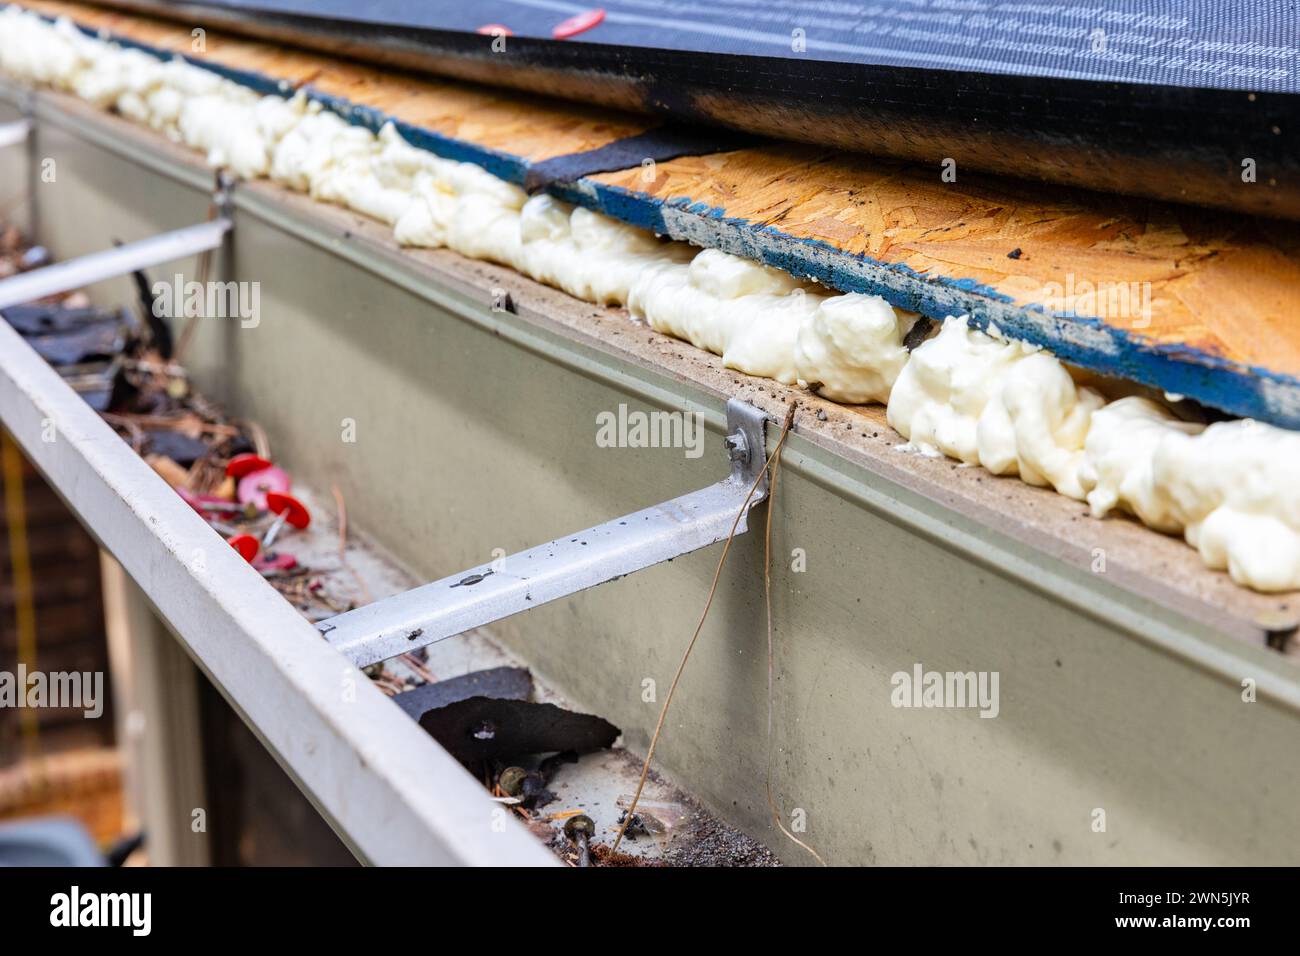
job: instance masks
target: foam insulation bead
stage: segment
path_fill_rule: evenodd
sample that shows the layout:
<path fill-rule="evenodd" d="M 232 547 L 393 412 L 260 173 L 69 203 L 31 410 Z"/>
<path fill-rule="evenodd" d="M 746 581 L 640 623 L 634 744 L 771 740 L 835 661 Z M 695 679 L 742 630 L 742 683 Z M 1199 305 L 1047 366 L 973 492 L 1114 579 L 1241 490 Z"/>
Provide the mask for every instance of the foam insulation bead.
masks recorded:
<path fill-rule="evenodd" d="M 995 327 L 988 333 L 970 328 L 964 319 L 948 318 L 937 336 L 916 347 L 895 383 L 888 402 L 887 418 L 891 426 L 921 452 L 945 455 L 1002 475 L 1017 475 L 1031 485 L 1049 485 L 1062 494 L 1081 500 L 1086 496 L 1079 477 L 1092 413 L 1104 404 L 1103 396 L 1091 388 L 1077 386 L 1063 365 L 1048 353 L 1026 343 L 1002 339 Z"/>
<path fill-rule="evenodd" d="M 1147 525 L 1172 533 L 1181 532 L 1209 567 L 1227 571 L 1235 581 L 1265 591 L 1289 590 L 1300 580 L 1300 434 L 1249 420 L 1222 422 L 1204 426 L 1177 421 L 1166 409 L 1148 400 L 1130 396 L 1097 411 L 1087 442 L 1089 460 L 1083 480 L 1093 485 L 1087 499 L 1098 517 L 1117 506 L 1134 514 Z"/>
<path fill-rule="evenodd" d="M 1166 408 L 1147 398 L 1133 396 L 1120 399 L 1094 412 L 1085 444 L 1085 459 L 1081 469 L 1081 482 L 1089 489 L 1086 497 L 1094 516 L 1103 517 L 1117 507 L 1135 516 L 1148 526 L 1167 533 L 1182 533 L 1183 525 L 1170 509 L 1168 498 L 1156 488 L 1153 470 L 1155 451 L 1165 437 L 1175 432 L 1187 435 L 1197 434 L 1205 428 L 1203 424 L 1179 421 Z"/>
<path fill-rule="evenodd" d="M 165 60 L 85 34 L 64 18 L 54 23 L 13 6 L 0 11 L 0 71 L 24 81 L 55 88 L 149 126 L 244 178 L 262 177 L 388 223 L 401 245 L 449 248 L 471 258 L 494 261 L 589 302 L 623 306 L 652 328 L 717 354 L 732 369 L 814 389 L 825 398 L 849 403 L 886 402 L 888 421 L 917 451 L 952 458 L 1087 501 L 1098 518 L 1120 508 L 1156 530 L 1183 534 L 1210 567 L 1225 570 L 1239 583 L 1262 590 L 1300 589 L 1300 434 L 1244 420 L 1202 426 L 1178 420 L 1167 408 L 1143 397 L 1127 397 L 1109 404 L 1095 389 L 1078 385 L 1063 364 L 1048 352 L 970 328 L 964 319 L 948 317 L 938 334 L 908 353 L 902 342 L 917 318 L 872 295 L 834 293 L 780 271 L 715 250 L 700 251 L 544 195 L 533 197 L 473 164 L 452 161 L 409 145 L 390 123 L 377 134 L 348 122 L 305 96 L 264 96 L 179 57 Z"/>

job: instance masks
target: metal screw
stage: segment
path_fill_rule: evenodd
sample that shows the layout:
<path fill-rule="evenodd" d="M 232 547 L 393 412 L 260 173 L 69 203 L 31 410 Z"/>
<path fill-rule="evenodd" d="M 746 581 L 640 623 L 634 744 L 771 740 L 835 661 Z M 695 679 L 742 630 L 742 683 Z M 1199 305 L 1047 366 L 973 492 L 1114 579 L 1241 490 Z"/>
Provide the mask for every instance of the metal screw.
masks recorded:
<path fill-rule="evenodd" d="M 1255 624 L 1263 630 L 1267 646 L 1276 650 L 1284 650 L 1300 628 L 1300 623 L 1293 612 L 1278 609 L 1264 612 L 1255 619 Z"/>
<path fill-rule="evenodd" d="M 595 831 L 595 825 L 593 820 L 585 814 L 578 814 L 568 819 L 564 826 L 564 834 L 577 845 L 579 856 L 578 867 L 590 867 L 590 839 Z"/>
<path fill-rule="evenodd" d="M 527 776 L 527 771 L 520 767 L 513 766 L 503 769 L 499 776 L 498 784 L 502 792 L 511 797 L 519 797 L 523 790 L 524 781 Z"/>
<path fill-rule="evenodd" d="M 213 204 L 223 216 L 229 217 L 232 210 L 232 194 L 236 180 L 223 169 L 217 169 L 215 177 L 213 200 Z"/>
<path fill-rule="evenodd" d="M 284 509 L 274 520 L 265 533 L 262 539 L 262 545 L 263 549 L 269 549 L 278 535 L 281 529 L 287 520 L 289 513 L 288 509 Z"/>
<path fill-rule="evenodd" d="M 277 512 L 275 520 L 267 530 L 261 541 L 263 549 L 269 549 L 285 523 L 290 521 L 295 527 L 305 528 L 311 519 L 304 506 L 290 495 L 272 491 L 267 494 L 268 509 Z"/>
<path fill-rule="evenodd" d="M 749 456 L 748 442 L 743 431 L 738 430 L 724 439 L 724 443 L 728 451 L 728 458 L 733 461 L 745 461 Z"/>

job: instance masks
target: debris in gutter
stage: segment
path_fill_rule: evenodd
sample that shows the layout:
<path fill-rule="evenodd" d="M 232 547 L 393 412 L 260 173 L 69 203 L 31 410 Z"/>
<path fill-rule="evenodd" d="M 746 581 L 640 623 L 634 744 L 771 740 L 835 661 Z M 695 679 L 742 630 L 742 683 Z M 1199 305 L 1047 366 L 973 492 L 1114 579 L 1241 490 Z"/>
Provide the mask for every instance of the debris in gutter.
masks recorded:
<path fill-rule="evenodd" d="M 665 863 L 614 850 L 605 844 L 597 844 L 592 847 L 591 856 L 599 867 L 621 868 L 632 867 L 664 867 Z"/>
<path fill-rule="evenodd" d="M 471 768 L 527 755 L 571 751 L 580 755 L 611 747 L 622 731 L 601 717 L 567 711 L 553 704 L 483 697 L 467 698 L 427 712 L 420 719 L 420 725 L 462 763 Z"/>
<path fill-rule="evenodd" d="M 507 767 L 498 774 L 496 789 L 507 796 L 516 798 L 519 806 L 529 809 L 540 809 L 556 801 L 558 796 L 547 786 L 563 764 L 577 764 L 581 756 L 573 751 L 564 751 L 543 759 L 534 770 L 530 771 L 518 766 Z"/>
<path fill-rule="evenodd" d="M 108 310 L 94 307 L 81 291 L 4 309 L 3 317 L 201 517 L 311 621 L 349 610 L 352 602 L 334 598 L 328 577 L 302 565 L 293 554 L 272 549 L 287 529 L 305 529 L 312 519 L 305 505 L 291 494 L 291 477 L 271 461 L 265 434 L 255 423 L 230 420 L 221 408 L 193 390 L 184 367 L 170 358 L 172 347 L 168 326 L 154 313 L 147 275 L 135 274 L 142 316 L 137 318 L 130 309 Z M 0 277 L 49 264 L 50 256 L 42 247 L 25 248 L 20 233 L 11 227 L 0 232 Z"/>
<path fill-rule="evenodd" d="M 674 841 L 665 851 L 664 860 L 667 865 L 677 867 L 716 867 L 720 866 L 775 867 L 780 865 L 774 854 L 766 847 L 710 817 L 702 816 L 695 822 L 690 838 Z"/>
<path fill-rule="evenodd" d="M 578 814 L 566 820 L 563 830 L 564 834 L 577 847 L 579 867 L 585 868 L 591 866 L 591 840 L 595 832 L 595 824 L 593 820 L 584 814 Z"/>
<path fill-rule="evenodd" d="M 122 367 L 122 353 L 128 341 L 129 321 L 125 310 L 116 312 L 94 308 L 84 303 L 84 297 L 70 296 L 67 304 L 42 303 L 9 307 L 2 313 L 11 326 L 97 411 L 105 411 L 111 405 L 115 385 Z"/>
<path fill-rule="evenodd" d="M 175 427 L 145 427 L 146 442 L 151 454 L 164 457 L 187 469 L 209 452 L 210 444 L 203 436 L 201 431 L 188 432 Z"/>
<path fill-rule="evenodd" d="M 55 367 L 85 365 L 98 361 L 107 362 L 122 352 L 126 346 L 129 321 L 126 311 L 112 311 L 89 307 L 68 307 L 50 304 L 11 306 L 5 310 L 5 317 L 43 359 Z"/>
<path fill-rule="evenodd" d="M 418 686 L 395 696 L 392 700 L 417 722 L 426 713 L 472 697 L 483 697 L 504 700 L 528 700 L 533 690 L 533 680 L 527 668 L 499 667 L 479 671 Z"/>
<path fill-rule="evenodd" d="M 661 801 L 639 800 L 629 822 L 626 809 L 632 805 L 633 798 L 631 794 L 619 796 L 617 805 L 621 811 L 617 821 L 620 826 L 626 825 L 624 832 L 625 838 L 634 841 L 639 837 L 660 836 L 671 833 L 683 824 L 687 814 L 681 804 Z"/>
<path fill-rule="evenodd" d="M 365 581 L 347 560 L 347 512 L 341 492 L 334 487 L 339 532 L 337 567 L 315 537 L 290 538 L 312 524 L 307 505 L 292 493 L 292 477 L 273 462 L 266 433 L 255 422 L 235 419 L 193 389 L 184 365 L 167 355 L 167 338 L 126 311 L 95 310 L 81 292 L 60 299 L 6 309 L 3 315 L 27 340 L 40 339 L 44 357 L 158 474 L 308 620 L 319 621 L 371 601 Z M 603 718 L 532 700 L 535 685 L 526 667 L 493 667 L 441 681 L 432 671 L 427 647 L 364 670 L 375 685 L 485 781 L 486 787 L 564 861 L 594 866 L 662 866 L 673 847 L 683 860 L 695 861 L 695 848 L 678 845 L 700 826 L 729 835 L 730 844 L 696 856 L 721 864 L 775 865 L 764 848 L 714 820 L 679 791 L 658 791 L 670 801 L 643 800 L 626 834 L 641 841 L 624 854 L 605 844 L 622 824 L 629 798 L 616 796 L 632 786 L 634 757 L 612 747 L 621 731 Z M 0 273 L 20 270 L 19 260 L 42 265 L 48 254 L 23 255 L 11 232 L 0 232 Z M 282 539 L 307 542 L 294 553 L 277 549 Z M 486 575 L 471 575 L 457 586 L 477 585 Z M 341 586 L 343 572 L 354 577 L 356 588 Z"/>
<path fill-rule="evenodd" d="M 632 814 L 630 820 L 625 809 L 619 816 L 618 822 L 622 829 L 624 838 L 634 842 L 640 836 L 650 836 L 650 831 L 645 822 L 643 814 L 637 813 Z"/>

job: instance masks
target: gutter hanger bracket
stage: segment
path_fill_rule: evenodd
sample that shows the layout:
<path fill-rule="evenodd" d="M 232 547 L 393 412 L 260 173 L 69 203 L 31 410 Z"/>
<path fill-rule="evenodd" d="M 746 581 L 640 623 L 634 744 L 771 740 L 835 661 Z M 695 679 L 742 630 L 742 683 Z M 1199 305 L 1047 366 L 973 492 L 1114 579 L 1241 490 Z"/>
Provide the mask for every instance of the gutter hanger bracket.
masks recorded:
<path fill-rule="evenodd" d="M 510 556 L 465 571 L 317 623 L 327 641 L 358 667 L 365 667 L 725 540 L 738 516 L 736 535 L 745 533 L 749 508 L 766 498 L 768 483 L 764 474 L 747 506 L 746 499 L 765 465 L 765 415 L 753 406 L 734 398 L 728 402 L 726 448 L 731 471 L 728 478 L 700 490 Z"/>
<path fill-rule="evenodd" d="M 206 221 L 19 274 L 0 280 L 0 309 L 34 301 L 45 297 L 69 292 L 107 280 L 172 261 L 215 250 L 221 246 L 233 224 L 230 215 L 233 180 L 219 172 L 213 197 L 216 216 Z"/>

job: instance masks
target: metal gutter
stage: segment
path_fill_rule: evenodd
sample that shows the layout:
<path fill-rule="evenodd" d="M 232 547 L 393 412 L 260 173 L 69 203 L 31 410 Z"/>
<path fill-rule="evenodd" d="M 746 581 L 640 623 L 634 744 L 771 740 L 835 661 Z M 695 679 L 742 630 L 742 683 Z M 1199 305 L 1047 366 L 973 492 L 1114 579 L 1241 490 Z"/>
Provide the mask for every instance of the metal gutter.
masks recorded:
<path fill-rule="evenodd" d="M 858 435 L 884 420 L 876 413 L 846 410 L 790 389 L 721 370 L 716 360 L 675 341 L 647 347 L 648 334 L 613 313 L 596 309 L 495 266 L 469 261 L 445 251 L 397 249 L 383 226 L 346 211 L 320 204 L 267 183 L 246 183 L 235 191 L 233 218 L 237 249 L 242 229 L 245 261 L 267 261 L 267 250 L 283 251 L 291 263 L 309 258 L 315 268 L 335 269 L 366 288 L 367 298 L 377 301 L 419 298 L 403 307 L 407 324 L 422 329 L 430 322 L 454 340 L 462 331 L 460 324 L 487 332 L 510 345 L 479 357 L 503 360 L 515 349 L 547 360 L 529 364 L 538 375 L 562 382 L 556 388 L 577 389 L 595 381 L 659 407 L 701 412 L 715 430 L 722 431 L 724 401 L 736 396 L 775 415 L 795 395 L 805 404 L 798 431 L 786 443 L 786 474 L 803 477 L 851 506 L 844 509 L 856 536 L 868 532 L 904 542 L 897 550 L 871 549 L 872 569 L 881 568 L 910 601 L 895 617 L 879 618 L 868 605 L 874 599 L 893 607 L 887 595 L 875 594 L 846 572 L 829 589 L 862 596 L 861 612 L 849 601 L 801 632 L 800 654 L 820 660 L 845 648 L 887 671 L 917 652 L 928 663 L 941 652 L 962 660 L 970 642 L 959 624 L 932 625 L 925 618 L 927 597 L 939 602 L 947 583 L 934 563 L 954 554 L 961 562 L 947 562 L 947 574 L 980 583 L 964 592 L 969 599 L 988 594 L 987 603 L 972 602 L 969 609 L 979 623 L 999 627 L 1012 588 L 1040 595 L 1090 621 L 1056 635 L 1035 633 L 1031 627 L 981 635 L 992 644 L 979 646 L 990 666 L 1013 662 L 1034 680 L 1019 691 L 1034 703 L 1032 714 L 1024 713 L 1023 697 L 1008 701 L 1009 722 L 975 720 L 975 735 L 953 737 L 954 726 L 932 723 L 911 737 L 931 759 L 951 759 L 953 767 L 968 766 L 967 779 L 984 772 L 976 801 L 951 818 L 972 829 L 982 846 L 989 841 L 982 806 L 1006 807 L 1041 820 L 1033 839 L 1039 845 L 1049 823 L 1057 836 L 1056 812 L 1065 820 L 1061 793 L 1092 801 L 1092 794 L 1075 793 L 1054 777 L 1052 761 L 1074 755 L 1076 771 L 1097 780 L 1109 780 L 1117 761 L 1137 753 L 1132 767 L 1157 769 L 1142 748 L 1180 755 L 1171 783 L 1162 779 L 1137 795 L 1128 812 L 1135 815 L 1188 786 L 1201 796 L 1159 816 L 1190 820 L 1208 806 L 1205 788 L 1221 783 L 1226 806 L 1240 808 L 1249 785 L 1232 783 L 1270 773 L 1272 793 L 1293 792 L 1286 784 L 1287 766 L 1274 758 L 1300 707 L 1297 697 L 1300 676 L 1294 660 L 1264 646 L 1262 632 L 1250 622 L 1264 603 L 1236 588 L 1231 599 L 1222 597 L 1226 578 L 1203 570 L 1194 554 L 1182 545 L 1123 522 L 1066 525 L 1035 522 L 1034 509 L 1057 518 L 1079 506 L 1012 481 L 997 482 L 996 501 L 974 495 L 971 483 L 952 480 L 947 476 L 974 475 L 894 452 L 883 429 L 879 443 Z M 238 585 L 253 588 L 262 604 L 225 610 L 210 584 L 190 584 L 198 609 L 180 608 L 187 629 L 181 640 L 218 684 L 227 683 L 226 693 L 326 815 L 362 855 L 377 862 L 404 862 L 421 854 L 401 845 L 410 832 L 438 847 L 453 839 L 445 833 L 456 824 L 431 824 L 420 812 L 436 813 L 449 791 L 443 777 L 463 785 L 463 774 L 432 774 L 402 765 L 401 755 L 413 754 L 417 763 L 444 756 L 430 741 L 398 736 L 403 729 L 383 722 L 369 701 L 363 711 L 337 706 L 339 681 L 352 672 L 313 634 L 309 642 L 300 636 L 303 624 L 283 602 L 272 616 L 262 587 L 240 580 Z M 57 139 L 64 140 L 64 133 L 108 150 L 131 163 L 191 187 L 196 197 L 207 196 L 212 178 L 198 156 L 117 118 L 96 114 L 66 97 L 45 93 L 36 97 L 39 124 L 58 125 Z M 116 500 L 111 520 L 136 525 L 134 535 L 148 535 L 150 514 L 168 531 L 163 541 L 134 556 L 129 570 L 154 596 L 161 614 L 170 618 L 178 614 L 175 581 L 186 569 L 176 567 L 176 555 L 186 555 L 197 534 L 225 548 L 188 514 L 176 515 L 174 496 L 166 494 L 172 510 L 144 506 L 143 499 Z M 929 777 L 912 778 L 913 759 L 893 759 L 880 749 L 874 758 L 892 769 L 889 774 L 862 774 L 860 787 L 881 786 L 875 793 L 880 815 L 847 797 L 834 804 L 826 793 L 819 796 L 846 819 L 860 820 L 866 814 L 872 840 L 890 840 L 889 807 L 908 806 L 926 820 L 937 805 L 927 801 Z M 577 686 L 588 680 L 594 709 L 605 708 L 635 735 L 637 717 L 618 712 L 608 688 L 642 668 L 563 671 L 561 640 L 550 632 L 518 643 L 530 663 Z M 705 796 L 733 817 L 745 818 L 732 802 L 735 767 L 719 766 L 713 737 L 701 761 L 690 753 L 664 765 L 698 791 L 720 780 Z M 1042 803 L 1030 806 L 997 789 L 1011 766 L 1021 767 L 1039 739 L 1024 740 L 1044 728 L 1045 764 L 1034 764 Z M 833 714 L 846 727 L 859 715 L 864 725 L 891 734 L 904 726 L 890 723 L 898 713 L 869 696 L 819 712 L 824 720 Z M 1274 718 L 1272 706 L 1262 710 L 1258 724 L 1222 720 L 1221 700 L 1238 701 L 1240 680 L 1248 676 L 1257 683 L 1260 697 L 1281 704 L 1287 714 Z M 1209 745 L 1206 741 L 1223 742 L 1224 753 L 1243 756 L 1234 773 L 1217 777 L 1208 772 L 1191 784 L 1189 776 Z M 733 722 L 744 712 L 744 685 L 734 682 L 734 672 L 728 669 L 713 678 L 715 710 L 730 705 Z M 594 622 L 608 634 L 652 636 L 654 629 L 601 612 L 601 588 L 591 603 Z M 1088 571 L 1088 549 L 1096 542 L 1114 550 L 1112 573 L 1099 576 Z M 344 313 L 311 313 L 296 329 L 335 329 Z M 846 552 L 844 563 L 854 570 L 869 566 L 851 551 L 863 538 L 844 535 L 832 544 Z M 301 727 L 307 737 L 327 739 L 326 767 L 313 763 L 313 755 L 296 732 Z M 1169 825 L 1169 845 L 1180 851 L 1197 844 L 1195 832 Z M 1122 700 L 1107 694 L 1109 684 L 1091 680 L 1084 687 L 1074 675 L 1108 673 L 1114 685 L 1130 691 Z M 799 700 L 816 709 L 832 696 L 809 682 Z M 70 501 L 90 494 L 74 468 L 64 482 Z M 546 428 L 548 437 L 563 436 L 568 424 L 539 416 L 529 427 Z M 174 213 L 188 204 L 145 218 L 151 229 L 177 225 Z M 481 859 L 504 862 L 482 835 L 472 839 Z M 79 168 L 82 175 L 110 157 L 88 149 Z M 1239 821 L 1223 829 L 1239 847 L 1242 833 L 1262 831 Z M 0 387 L 0 417 L 12 417 L 12 388 Z M 1275 802 L 1269 825 L 1281 829 L 1289 818 L 1284 804 Z M 1067 669 L 1053 671 L 1051 659 L 1034 661 L 1054 645 Z M 835 751 L 855 755 L 860 737 L 837 739 Z M 516 311 L 494 311 L 491 302 L 508 292 Z M 908 532 L 911 538 L 895 537 L 882 521 L 861 519 L 868 513 Z M 161 185 L 141 172 L 133 188 L 146 191 Z M 348 778 L 370 773 L 381 779 L 366 783 L 380 798 Z M 93 192 L 87 188 L 62 204 L 64 213 Z M 163 494 L 159 480 L 147 474 L 150 499 Z M 275 389 L 250 396 L 254 405 L 276 399 Z M 355 314 L 355 318 L 358 336 L 368 334 L 367 315 Z M 1008 848 L 1007 860 L 1032 858 L 1022 848 Z M 98 493 L 111 504 L 121 488 L 112 485 Z M 875 631 L 857 631 L 857 615 L 876 624 Z M 84 251 L 84 246 L 65 237 L 54 246 Z M 1105 747 L 1095 755 L 1088 747 L 1093 736 L 1104 738 Z M 368 804 L 378 816 L 393 813 L 382 821 L 361 819 Z M 28 408 L 20 418 L 41 421 L 42 408 Z M 758 808 L 754 832 L 767 823 L 766 807 Z M 931 856 L 899 856 L 896 848 L 889 860 L 932 860 Z M 1089 622 L 1104 622 L 1116 635 L 1100 634 Z M 1081 859 L 1096 860 L 1098 851 L 1075 848 Z M 337 307 L 322 297 L 312 301 L 317 310 Z M 371 529 L 381 534 L 396 533 L 380 520 Z M 1063 643 L 1081 634 L 1092 640 L 1076 646 Z M 811 735 L 798 739 L 805 749 L 818 745 Z M 1046 605 L 1036 598 L 1026 603 L 1040 613 Z M 1131 721 L 1134 734 L 1111 725 Z M 1276 828 L 1265 845 L 1280 846 Z M 58 449 L 36 449 L 47 457 L 62 454 Z M 670 579 L 659 594 L 675 596 Z M 812 418 L 814 409 L 830 417 L 823 423 Z M 800 787 L 813 788 L 817 782 L 805 775 Z M 110 511 L 95 499 L 92 505 L 100 515 Z M 374 829 L 353 835 L 349 829 L 369 825 Z M 119 534 L 129 548 L 136 546 L 131 535 Z M 127 456 L 131 453 L 114 437 L 112 444 Z M 804 725 L 817 726 L 817 720 L 805 715 Z M 282 346 L 271 354 L 292 357 Z M 154 567 L 169 577 L 156 581 Z M 844 666 L 847 653 L 831 659 Z M 1158 648 L 1159 654 L 1145 654 L 1146 647 Z M 277 639 L 257 637 L 271 630 Z M 990 804 L 987 793 L 1002 794 Z M 1021 708 L 1019 724 L 1012 703 Z M 800 485 L 791 480 L 786 494 Z M 1260 740 L 1258 756 L 1250 748 Z M 1089 654 L 1097 655 L 1087 671 Z M 250 676 L 264 668 L 267 675 Z"/>
<path fill-rule="evenodd" d="M 208 527 L 8 325 L 0 322 L 0 418 L 31 459 L 101 543 L 140 586 L 195 661 L 226 696 L 362 861 L 389 865 L 554 865 L 556 860 L 449 755 L 323 640 L 307 621 Z"/>

